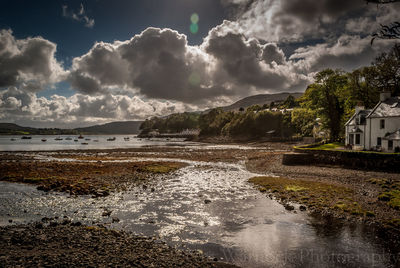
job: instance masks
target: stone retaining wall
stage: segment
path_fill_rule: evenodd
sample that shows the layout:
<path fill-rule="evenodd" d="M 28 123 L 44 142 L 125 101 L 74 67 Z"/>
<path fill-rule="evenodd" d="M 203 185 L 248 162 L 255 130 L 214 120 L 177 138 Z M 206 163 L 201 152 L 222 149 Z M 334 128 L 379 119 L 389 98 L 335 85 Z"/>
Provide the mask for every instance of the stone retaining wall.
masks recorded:
<path fill-rule="evenodd" d="M 324 150 L 308 150 L 305 148 L 295 148 L 295 153 L 284 154 L 282 162 L 285 165 L 336 165 L 350 168 L 366 170 L 375 170 L 391 172 L 400 173 L 400 154 L 385 154 L 377 153 L 355 152 L 344 151 Z"/>

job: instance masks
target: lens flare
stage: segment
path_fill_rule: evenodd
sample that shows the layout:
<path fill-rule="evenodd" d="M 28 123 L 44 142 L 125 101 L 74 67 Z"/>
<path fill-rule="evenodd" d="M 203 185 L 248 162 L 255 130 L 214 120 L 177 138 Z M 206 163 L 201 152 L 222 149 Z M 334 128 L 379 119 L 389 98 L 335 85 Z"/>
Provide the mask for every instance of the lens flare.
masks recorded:
<path fill-rule="evenodd" d="M 190 19 L 192 23 L 193 24 L 197 24 L 199 20 L 199 17 L 197 13 L 193 13 L 190 18 Z"/>
<path fill-rule="evenodd" d="M 188 79 L 190 84 L 193 86 L 198 86 L 200 84 L 201 80 L 201 79 L 198 73 L 196 72 L 192 72 Z"/>
<path fill-rule="evenodd" d="M 198 32 L 199 28 L 197 24 L 191 24 L 190 26 L 190 30 L 192 34 L 196 34 Z"/>

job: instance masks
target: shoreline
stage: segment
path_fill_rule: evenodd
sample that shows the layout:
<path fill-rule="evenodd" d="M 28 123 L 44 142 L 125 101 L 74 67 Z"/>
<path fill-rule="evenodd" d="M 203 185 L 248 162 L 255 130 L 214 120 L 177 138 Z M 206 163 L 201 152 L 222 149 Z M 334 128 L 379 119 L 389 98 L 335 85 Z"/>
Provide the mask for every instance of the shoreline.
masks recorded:
<path fill-rule="evenodd" d="M 294 186 L 299 183 L 309 183 L 309 185 L 330 185 L 352 190 L 349 192 L 343 191 L 345 199 L 347 193 L 351 198 L 350 202 L 357 202 L 363 211 L 354 215 L 351 210 L 347 211 L 339 206 L 334 206 L 337 202 L 331 206 L 323 202 L 314 202 L 313 206 L 292 193 L 303 192 L 301 188 L 286 189 L 274 191 L 260 184 L 254 184 L 254 188 L 265 187 L 260 191 L 287 207 L 292 201 L 304 206 L 308 214 L 316 216 L 329 217 L 345 222 L 359 222 L 363 224 L 391 234 L 394 242 L 398 241 L 400 230 L 397 220 L 390 224 L 387 219 L 400 219 L 400 211 L 389 206 L 388 202 L 378 199 L 387 181 L 395 185 L 400 184 L 400 177 L 396 174 L 346 169 L 333 166 L 282 166 L 282 155 L 292 149 L 292 143 L 266 143 L 246 144 L 253 149 L 223 148 L 199 148 L 189 151 L 184 147 L 150 147 L 122 149 L 82 150 L 43 151 L 37 152 L 0 152 L 0 166 L 6 170 L 18 170 L 21 179 L 28 178 L 25 183 L 37 185 L 38 181 L 29 181 L 29 178 L 40 178 L 29 173 L 22 172 L 24 168 L 30 171 L 38 168 L 47 173 L 49 169 L 58 174 L 53 174 L 53 179 L 48 181 L 57 186 L 50 190 L 69 192 L 72 195 L 92 195 L 92 198 L 103 198 L 108 194 L 97 194 L 87 190 L 73 191 L 65 191 L 61 186 L 70 185 L 76 187 L 82 185 L 76 182 L 89 179 L 94 181 L 87 185 L 88 189 L 101 189 L 101 182 L 108 181 L 113 177 L 111 185 L 107 191 L 123 191 L 127 188 L 115 186 L 122 184 L 147 185 L 152 188 L 152 181 L 161 175 L 166 176 L 184 166 L 181 162 L 175 162 L 174 159 L 191 161 L 237 163 L 242 162 L 246 169 L 257 174 L 268 176 L 273 175 L 284 179 L 284 183 L 290 182 Z M 58 185 L 60 174 L 66 177 L 70 176 L 72 179 Z M 153 158 L 154 161 L 143 162 L 140 166 L 136 158 Z M 78 177 L 72 174 L 78 170 L 86 175 Z M 313 193 L 315 197 L 314 201 L 321 197 L 321 193 Z M 366 216 L 365 211 L 372 211 L 375 216 Z M 166 162 L 160 158 L 167 158 L 171 161 Z M 47 157 L 51 157 L 51 161 L 43 160 Z M 297 186 L 307 188 L 306 184 Z M 379 178 L 386 181 L 372 180 Z M 174 163 L 173 168 L 168 165 Z M 35 158 L 39 154 L 41 158 Z M 69 174 L 66 170 L 72 170 Z M 72 161 L 63 161 L 67 159 Z"/>

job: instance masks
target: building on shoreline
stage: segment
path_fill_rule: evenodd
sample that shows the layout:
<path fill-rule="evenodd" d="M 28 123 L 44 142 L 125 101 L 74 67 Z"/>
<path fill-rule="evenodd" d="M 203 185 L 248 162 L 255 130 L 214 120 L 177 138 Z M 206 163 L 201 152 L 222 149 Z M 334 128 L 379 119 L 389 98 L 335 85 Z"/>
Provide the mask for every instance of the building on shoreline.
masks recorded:
<path fill-rule="evenodd" d="M 396 151 L 400 151 L 400 97 L 391 97 L 390 92 L 382 92 L 380 95 L 380 100 L 376 106 L 372 109 L 366 109 L 362 106 L 358 105 L 356 106 L 354 115 L 345 123 L 346 140 L 346 145 L 355 150 L 372 150 L 392 152 Z"/>

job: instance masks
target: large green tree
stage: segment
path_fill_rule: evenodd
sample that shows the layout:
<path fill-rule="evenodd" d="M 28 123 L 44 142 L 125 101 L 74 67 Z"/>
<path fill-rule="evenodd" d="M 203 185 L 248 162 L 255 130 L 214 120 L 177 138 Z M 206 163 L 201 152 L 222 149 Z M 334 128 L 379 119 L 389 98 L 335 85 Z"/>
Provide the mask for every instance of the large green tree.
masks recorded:
<path fill-rule="evenodd" d="M 316 112 L 323 119 L 324 127 L 328 129 L 330 134 L 330 140 L 335 141 L 340 140 L 342 129 L 342 117 L 344 113 L 344 103 L 345 99 L 343 96 L 348 84 L 348 79 L 346 75 L 343 71 L 339 70 L 326 69 L 316 74 L 315 79 L 315 83 L 310 85 L 302 98 L 303 106 Z"/>

